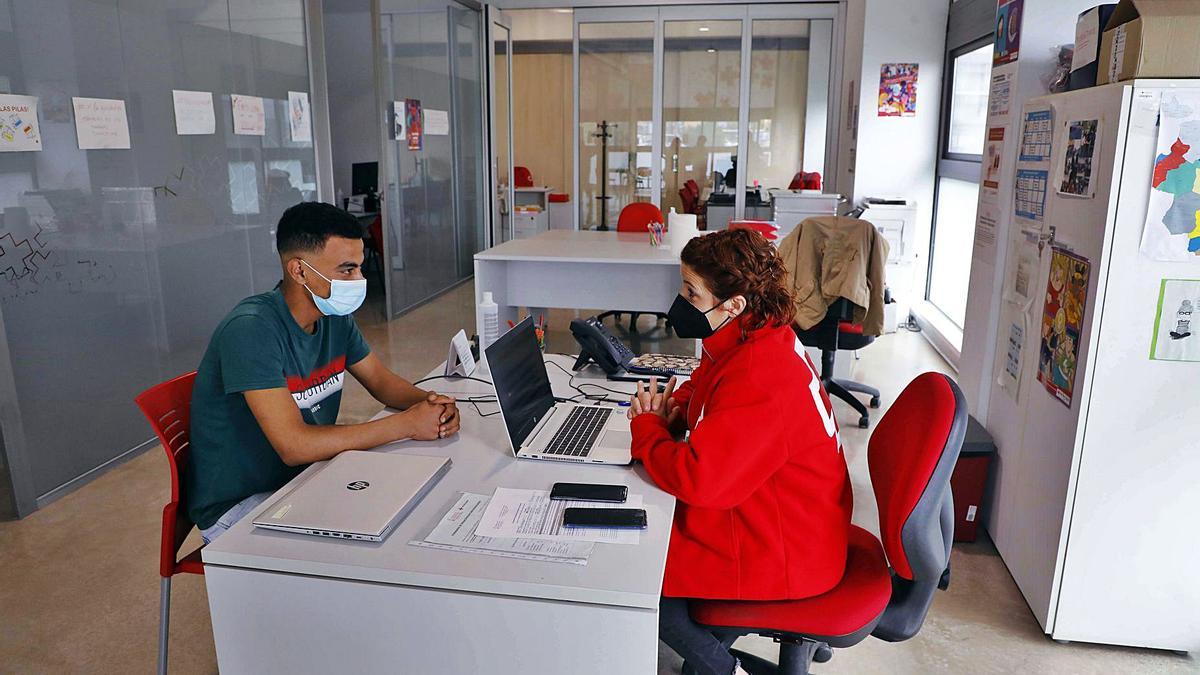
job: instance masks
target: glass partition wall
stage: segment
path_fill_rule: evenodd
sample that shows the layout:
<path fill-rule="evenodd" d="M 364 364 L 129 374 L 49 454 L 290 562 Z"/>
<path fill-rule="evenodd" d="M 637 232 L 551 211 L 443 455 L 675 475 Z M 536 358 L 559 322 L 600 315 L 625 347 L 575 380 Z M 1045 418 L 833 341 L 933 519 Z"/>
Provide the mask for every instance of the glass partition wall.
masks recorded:
<path fill-rule="evenodd" d="M 834 5 L 780 5 L 575 9 L 575 192 L 578 196 L 576 225 L 580 229 L 614 228 L 622 208 L 636 201 L 651 202 L 667 213 L 671 209 L 708 218 L 710 230 L 749 213 L 746 205 L 767 207 L 771 188 L 786 189 L 799 171 L 834 174 L 838 97 L 829 95 L 835 69 L 836 9 Z"/>

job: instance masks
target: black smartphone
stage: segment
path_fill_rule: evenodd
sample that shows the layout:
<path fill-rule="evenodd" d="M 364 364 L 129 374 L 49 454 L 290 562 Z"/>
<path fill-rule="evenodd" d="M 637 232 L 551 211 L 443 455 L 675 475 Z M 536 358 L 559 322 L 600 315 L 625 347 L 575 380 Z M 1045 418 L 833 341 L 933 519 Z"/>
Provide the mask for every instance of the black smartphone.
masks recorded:
<path fill-rule="evenodd" d="M 647 517 L 645 509 L 615 508 L 588 508 L 570 507 L 564 510 L 563 523 L 564 527 L 599 527 L 645 529 L 647 525 Z"/>
<path fill-rule="evenodd" d="M 554 484 L 550 496 L 550 500 L 572 500 L 614 503 L 622 503 L 626 501 L 628 490 L 627 486 L 619 485 L 572 483 L 559 482 Z"/>

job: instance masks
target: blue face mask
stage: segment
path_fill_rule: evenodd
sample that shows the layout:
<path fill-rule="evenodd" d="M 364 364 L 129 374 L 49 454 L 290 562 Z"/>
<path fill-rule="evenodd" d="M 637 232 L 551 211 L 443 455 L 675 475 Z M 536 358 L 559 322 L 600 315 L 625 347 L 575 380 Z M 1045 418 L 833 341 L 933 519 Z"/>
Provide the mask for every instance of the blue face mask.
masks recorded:
<path fill-rule="evenodd" d="M 330 297 L 322 298 L 314 293 L 305 285 L 319 311 L 326 316 L 345 316 L 351 314 L 361 306 L 367 294 L 367 279 L 351 280 L 330 280 L 305 261 L 300 261 L 319 276 L 330 283 Z"/>

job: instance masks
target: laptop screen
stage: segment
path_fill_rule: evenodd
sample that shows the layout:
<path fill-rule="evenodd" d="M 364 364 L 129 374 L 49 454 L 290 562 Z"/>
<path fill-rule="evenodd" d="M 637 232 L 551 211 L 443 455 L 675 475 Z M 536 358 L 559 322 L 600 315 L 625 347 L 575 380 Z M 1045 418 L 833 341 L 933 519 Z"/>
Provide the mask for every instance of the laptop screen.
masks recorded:
<path fill-rule="evenodd" d="M 538 346 L 532 317 L 528 317 L 510 330 L 485 349 L 485 353 L 501 411 L 514 452 L 519 450 L 529 434 L 553 407 L 555 403 L 543 358 Z"/>

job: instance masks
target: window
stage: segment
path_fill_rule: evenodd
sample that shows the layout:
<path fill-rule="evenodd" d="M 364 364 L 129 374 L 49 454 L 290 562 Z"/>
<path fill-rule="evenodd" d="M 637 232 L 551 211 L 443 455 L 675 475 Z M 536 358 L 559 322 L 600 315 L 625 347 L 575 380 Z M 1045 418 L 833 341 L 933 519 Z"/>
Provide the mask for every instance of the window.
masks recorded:
<path fill-rule="evenodd" d="M 971 262 L 982 155 L 985 139 L 988 91 L 990 82 L 992 42 L 987 38 L 950 53 L 951 70 L 948 89 L 943 100 L 945 122 L 935 196 L 935 209 L 926 299 L 961 330 L 964 323 Z"/>

